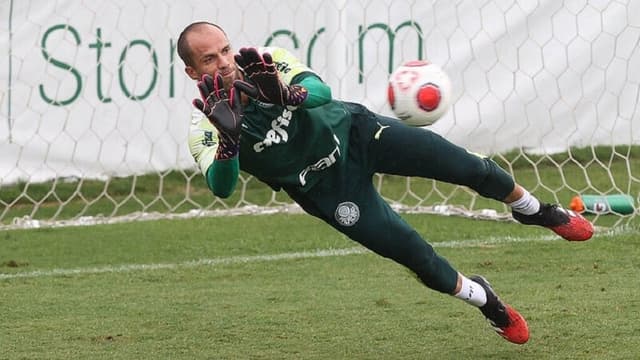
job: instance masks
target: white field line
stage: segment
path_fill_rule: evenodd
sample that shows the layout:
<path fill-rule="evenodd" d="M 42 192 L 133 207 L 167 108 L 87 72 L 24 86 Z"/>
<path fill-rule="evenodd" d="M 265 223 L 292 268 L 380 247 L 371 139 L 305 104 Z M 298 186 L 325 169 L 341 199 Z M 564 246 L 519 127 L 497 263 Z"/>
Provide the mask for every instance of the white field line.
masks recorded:
<path fill-rule="evenodd" d="M 247 263 L 268 262 L 287 260 L 345 256 L 370 253 L 368 249 L 361 247 L 352 247 L 340 249 L 321 249 L 313 251 L 296 252 L 267 255 L 237 256 L 195 260 L 177 263 L 139 264 L 127 264 L 115 266 L 92 267 L 65 269 L 36 270 L 36 271 L 13 273 L 0 273 L 0 280 L 6 280 L 22 278 L 31 278 L 112 273 L 120 273 L 140 271 L 149 271 L 226 265 Z M 556 236 L 551 234 L 547 236 L 527 237 L 522 238 L 514 237 L 494 237 L 482 239 L 458 240 L 432 243 L 433 248 L 461 248 L 503 245 L 517 243 L 551 241 L 565 241 Z M 629 232 L 629 229 L 618 229 L 601 233 L 594 237 L 591 241 L 601 238 L 619 235 Z"/>

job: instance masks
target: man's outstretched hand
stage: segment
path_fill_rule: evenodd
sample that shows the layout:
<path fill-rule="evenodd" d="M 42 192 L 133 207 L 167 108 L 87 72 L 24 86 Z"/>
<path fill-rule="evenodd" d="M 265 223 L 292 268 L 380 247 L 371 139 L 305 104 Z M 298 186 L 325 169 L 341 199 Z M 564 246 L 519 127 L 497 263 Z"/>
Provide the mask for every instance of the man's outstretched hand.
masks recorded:
<path fill-rule="evenodd" d="M 298 106 L 306 99 L 308 94 L 306 89 L 299 85 L 294 85 L 290 86 L 285 84 L 279 79 L 277 70 L 270 53 L 259 54 L 255 48 L 242 48 L 235 56 L 236 63 L 244 70 L 245 76 L 245 81 L 241 80 L 236 80 L 233 86 L 253 98 L 263 102 L 284 106 Z"/>
<path fill-rule="evenodd" d="M 223 86 L 223 80 L 221 75 L 217 73 L 214 79 L 210 74 L 204 74 L 198 83 L 197 83 L 202 99 L 193 99 L 193 105 L 205 114 L 212 124 L 221 132 L 233 136 L 240 135 L 242 118 L 243 114 L 239 91 L 235 88 L 231 87 L 231 93 L 229 96 Z"/>
<path fill-rule="evenodd" d="M 207 116 L 208 119 L 219 132 L 219 147 L 216 155 L 216 159 L 227 159 L 233 157 L 239 153 L 239 142 L 243 113 L 239 89 L 232 87 L 230 96 L 223 87 L 223 80 L 221 75 L 216 73 L 215 78 L 208 74 L 204 74 L 198 83 L 197 83 L 202 99 L 193 99 L 193 105 Z"/>

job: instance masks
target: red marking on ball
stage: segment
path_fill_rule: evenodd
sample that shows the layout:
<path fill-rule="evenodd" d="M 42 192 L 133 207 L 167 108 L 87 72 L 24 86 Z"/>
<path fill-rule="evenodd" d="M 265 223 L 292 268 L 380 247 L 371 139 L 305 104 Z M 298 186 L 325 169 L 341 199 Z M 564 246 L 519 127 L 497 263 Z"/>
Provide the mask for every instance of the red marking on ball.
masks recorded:
<path fill-rule="evenodd" d="M 392 109 L 396 108 L 395 107 L 395 96 L 393 88 L 391 84 L 389 84 L 388 87 L 387 93 L 388 101 Z"/>
<path fill-rule="evenodd" d="M 429 61 L 423 60 L 411 60 L 413 61 L 409 61 L 403 64 L 403 66 L 416 67 L 429 65 L 430 63 Z"/>
<path fill-rule="evenodd" d="M 428 111 L 432 111 L 436 109 L 440 103 L 441 99 L 441 93 L 439 87 L 436 85 L 431 83 L 427 83 L 420 88 L 416 95 L 418 104 L 423 110 Z"/>

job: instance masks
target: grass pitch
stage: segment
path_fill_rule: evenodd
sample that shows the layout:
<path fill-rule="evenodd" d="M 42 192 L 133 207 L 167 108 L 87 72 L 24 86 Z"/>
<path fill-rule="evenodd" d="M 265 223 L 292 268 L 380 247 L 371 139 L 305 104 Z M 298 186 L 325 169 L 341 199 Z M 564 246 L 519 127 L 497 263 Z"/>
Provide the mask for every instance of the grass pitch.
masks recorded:
<path fill-rule="evenodd" d="M 370 253 L 308 215 L 270 215 L 145 222 L 87 227 L 2 231 L 0 239 L 0 359 L 636 359 L 640 351 L 640 327 L 636 321 L 640 308 L 640 255 L 638 223 L 610 230 L 600 229 L 591 241 L 571 244 L 554 236 L 549 231 L 510 223 L 424 215 L 404 215 L 440 252 L 465 274 L 480 273 L 488 278 L 502 297 L 522 312 L 530 324 L 531 340 L 523 346 L 510 344 L 493 333 L 479 311 L 457 299 L 428 290 L 401 266 Z"/>

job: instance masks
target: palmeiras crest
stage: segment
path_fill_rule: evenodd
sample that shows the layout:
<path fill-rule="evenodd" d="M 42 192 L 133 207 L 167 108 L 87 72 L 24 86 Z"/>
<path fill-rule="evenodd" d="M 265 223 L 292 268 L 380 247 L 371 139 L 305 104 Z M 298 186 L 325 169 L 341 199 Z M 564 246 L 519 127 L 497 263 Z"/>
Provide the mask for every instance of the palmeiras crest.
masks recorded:
<path fill-rule="evenodd" d="M 359 208 L 355 203 L 351 202 L 341 202 L 337 207 L 335 213 L 335 218 L 338 223 L 344 226 L 352 226 L 359 220 L 360 216 L 360 212 Z"/>

